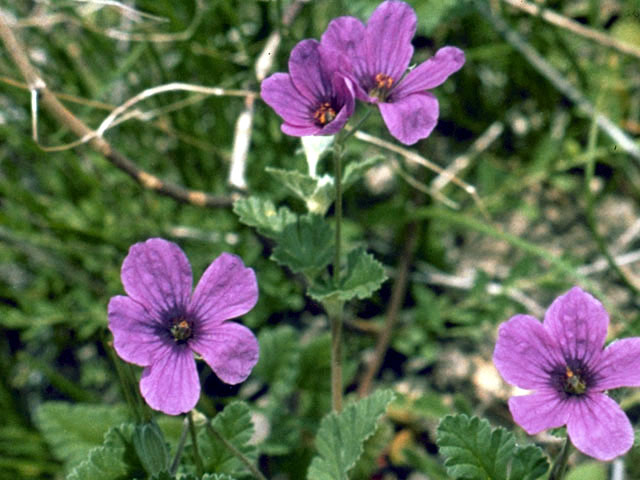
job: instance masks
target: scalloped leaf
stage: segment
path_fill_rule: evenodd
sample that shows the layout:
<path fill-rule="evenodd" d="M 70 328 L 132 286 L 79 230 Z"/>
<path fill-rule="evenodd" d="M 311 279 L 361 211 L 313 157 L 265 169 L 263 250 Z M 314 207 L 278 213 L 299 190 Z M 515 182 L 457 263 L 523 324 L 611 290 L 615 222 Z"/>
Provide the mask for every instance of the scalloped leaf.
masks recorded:
<path fill-rule="evenodd" d="M 319 454 L 313 459 L 308 471 L 307 480 L 348 480 L 348 473 L 354 466 L 362 454 L 364 442 L 376 432 L 378 420 L 385 412 L 394 395 L 391 390 L 380 390 L 367 397 L 349 405 L 340 413 L 333 412 L 324 417 L 320 425 L 316 438 L 316 446 Z"/>
<path fill-rule="evenodd" d="M 382 264 L 362 248 L 357 248 L 349 253 L 347 259 L 347 270 L 346 274 L 342 280 L 339 288 L 336 288 L 331 282 L 325 283 L 317 282 L 309 288 L 309 295 L 320 302 L 330 297 L 345 301 L 355 298 L 364 299 L 369 297 L 377 290 L 387 278 Z"/>
<path fill-rule="evenodd" d="M 106 432 L 115 425 L 119 425 L 127 420 L 127 411 L 123 405 L 112 406 L 93 404 L 72 404 L 60 401 L 44 402 L 38 409 L 35 416 L 36 424 L 57 458 L 65 462 L 67 468 L 71 468 L 85 459 L 92 448 L 102 445 Z"/>
<path fill-rule="evenodd" d="M 535 480 L 548 471 L 547 459 L 539 448 L 529 445 L 520 447 L 516 445 L 514 435 L 502 428 L 492 429 L 487 420 L 461 414 L 447 416 L 441 421 L 437 431 L 437 443 L 443 456 L 447 457 L 445 463 L 448 475 L 456 479 L 491 480 Z"/>
<path fill-rule="evenodd" d="M 233 207 L 233 211 L 238 215 L 241 222 L 249 226 L 255 227 L 260 234 L 274 239 L 278 237 L 287 225 L 296 221 L 297 215 L 286 207 L 276 208 L 272 201 L 253 196 L 246 198 L 242 198 L 235 201 Z"/>
<path fill-rule="evenodd" d="M 309 214 L 299 217 L 298 221 L 288 224 L 284 229 L 279 237 L 278 244 L 273 251 L 272 258 L 280 264 L 286 266 L 295 273 L 302 272 L 313 277 L 329 264 L 332 260 L 334 248 L 333 243 L 333 232 L 327 221 L 319 215 Z"/>
<path fill-rule="evenodd" d="M 256 446 L 248 444 L 254 431 L 250 410 L 246 403 L 238 401 L 226 406 L 222 412 L 218 413 L 212 421 L 213 428 L 231 444 L 251 460 L 255 461 L 257 454 Z M 206 471 L 231 475 L 242 473 L 246 468 L 215 435 L 210 435 L 206 428 L 202 428 L 198 434 L 198 441 L 201 455 Z"/>
<path fill-rule="evenodd" d="M 136 478 L 146 478 L 147 474 L 140 462 L 134 448 L 132 439 L 135 427 L 131 424 L 124 424 L 118 427 L 111 428 L 105 435 L 103 445 L 94 448 L 88 453 L 88 458 L 76 466 L 67 476 L 65 480 L 128 480 Z"/>

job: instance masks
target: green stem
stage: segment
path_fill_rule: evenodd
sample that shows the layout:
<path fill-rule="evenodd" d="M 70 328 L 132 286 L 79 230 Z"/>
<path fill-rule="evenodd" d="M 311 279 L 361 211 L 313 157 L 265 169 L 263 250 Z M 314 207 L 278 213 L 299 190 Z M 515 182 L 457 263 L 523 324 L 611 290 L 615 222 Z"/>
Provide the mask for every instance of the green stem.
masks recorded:
<path fill-rule="evenodd" d="M 189 429 L 189 423 L 188 418 L 184 418 L 183 427 L 179 441 L 177 447 L 176 453 L 170 467 L 170 473 L 173 477 L 175 475 L 182 455 L 186 440 Z"/>
<path fill-rule="evenodd" d="M 132 391 L 132 387 L 127 374 L 124 369 L 123 363 L 115 353 L 114 349 L 108 345 L 105 345 L 106 349 L 115 367 L 120 383 L 123 394 L 131 415 L 136 423 L 143 423 L 143 417 L 140 412 L 139 407 L 135 399 L 135 395 Z"/>
<path fill-rule="evenodd" d="M 567 468 L 567 462 L 569 454 L 571 444 L 568 435 L 560 453 L 556 459 L 552 467 L 548 480 L 562 480 L 563 477 Z"/>
<path fill-rule="evenodd" d="M 339 412 L 342 408 L 342 336 L 343 308 L 344 302 L 340 300 L 330 300 L 325 307 L 329 316 L 331 325 L 331 377 L 332 409 Z M 341 280 L 341 245 L 342 201 L 342 168 L 343 138 L 338 136 L 334 144 L 334 169 L 336 196 L 335 207 L 335 244 L 333 268 L 333 281 L 335 288 L 339 288 Z"/>
<path fill-rule="evenodd" d="M 198 447 L 196 431 L 195 426 L 193 420 L 193 415 L 191 410 L 187 415 L 188 422 L 191 439 L 193 447 L 194 454 L 194 458 L 196 465 L 196 470 L 198 477 L 202 477 L 204 474 L 204 468 L 202 460 L 200 456 Z"/>
<path fill-rule="evenodd" d="M 235 456 L 245 465 L 258 480 L 268 480 L 253 464 L 249 458 L 248 458 L 239 450 L 223 436 L 211 425 L 208 419 L 205 425 L 208 433 L 216 438 Z"/>

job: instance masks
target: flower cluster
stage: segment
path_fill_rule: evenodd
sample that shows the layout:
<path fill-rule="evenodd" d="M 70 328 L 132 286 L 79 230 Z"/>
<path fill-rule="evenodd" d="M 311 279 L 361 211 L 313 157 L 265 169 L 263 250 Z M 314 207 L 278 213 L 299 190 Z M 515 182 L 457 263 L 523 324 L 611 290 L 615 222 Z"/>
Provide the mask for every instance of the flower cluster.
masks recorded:
<path fill-rule="evenodd" d="M 439 112 L 438 100 L 428 90 L 440 85 L 452 74 L 461 68 L 465 61 L 464 53 L 456 47 L 444 47 L 437 51 L 435 56 L 406 73 L 413 53 L 412 38 L 416 30 L 417 18 L 413 9 L 404 1 L 388 0 L 379 5 L 365 26 L 358 18 L 348 16 L 336 18 L 329 25 L 319 42 L 312 40 L 303 40 L 292 50 L 289 62 L 289 74 L 277 73 L 262 81 L 261 96 L 283 119 L 282 130 L 287 134 L 295 136 L 335 134 L 342 128 L 354 110 L 355 98 L 378 106 L 384 121 L 392 135 L 401 142 L 409 145 L 429 136 L 436 124 Z"/>
<path fill-rule="evenodd" d="M 158 238 L 153 238 L 132 246 L 122 265 L 121 277 L 127 296 L 112 296 L 108 306 L 109 327 L 114 337 L 113 345 L 118 355 L 126 361 L 145 367 L 140 382 L 140 390 L 147 403 L 153 408 L 170 415 L 187 412 L 196 406 L 200 393 L 200 383 L 193 353 L 199 354 L 223 382 L 235 385 L 245 380 L 257 362 L 259 350 L 258 343 L 252 332 L 244 326 L 226 320 L 243 315 L 253 308 L 258 299 L 258 289 L 254 270 L 245 267 L 241 259 L 228 253 L 221 254 L 206 270 L 191 296 L 192 274 L 190 265 L 183 251 L 174 243 Z"/>
<path fill-rule="evenodd" d="M 530 434 L 565 425 L 571 442 L 582 452 L 599 460 L 608 461 L 628 451 L 633 444 L 634 434 L 629 420 L 617 403 L 604 393 L 608 389 L 640 386 L 640 338 L 636 337 L 614 341 L 603 350 L 609 321 L 608 315 L 601 303 L 577 286 L 567 293 L 557 298 L 547 310 L 543 323 L 528 315 L 517 315 L 501 325 L 493 357 L 495 365 L 504 379 L 511 384 L 534 392 L 528 395 L 511 397 L 508 406 L 515 421 Z"/>

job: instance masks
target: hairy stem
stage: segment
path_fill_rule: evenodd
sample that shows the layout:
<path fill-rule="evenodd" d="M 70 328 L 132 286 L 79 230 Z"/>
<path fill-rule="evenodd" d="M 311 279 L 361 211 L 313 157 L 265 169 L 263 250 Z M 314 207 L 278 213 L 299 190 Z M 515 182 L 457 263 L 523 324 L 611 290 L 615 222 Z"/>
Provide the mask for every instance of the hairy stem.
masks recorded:
<path fill-rule="evenodd" d="M 202 460 L 200 456 L 199 451 L 195 426 L 193 420 L 193 415 L 191 410 L 187 415 L 190 434 L 193 447 L 196 469 L 198 477 L 202 477 L 204 474 L 204 468 Z"/>
<path fill-rule="evenodd" d="M 183 427 L 179 441 L 177 447 L 175 455 L 170 467 L 170 474 L 173 476 L 176 472 L 182 455 L 186 440 L 189 429 L 189 423 L 188 418 L 185 418 L 183 422 Z"/>
<path fill-rule="evenodd" d="M 560 453 L 554 462 L 548 480 L 562 480 L 563 477 L 567 468 L 567 462 L 570 450 L 571 443 L 567 435 L 567 437 Z"/>
<path fill-rule="evenodd" d="M 330 301 L 331 305 L 325 305 L 330 319 L 331 327 L 331 375 L 332 409 L 339 412 L 342 408 L 342 345 L 343 301 L 335 299 Z M 333 282 L 335 287 L 339 288 L 341 277 L 341 234 L 342 212 L 342 167 L 343 139 L 338 136 L 334 144 L 334 169 L 336 198 L 335 203 L 335 244 L 333 268 Z"/>

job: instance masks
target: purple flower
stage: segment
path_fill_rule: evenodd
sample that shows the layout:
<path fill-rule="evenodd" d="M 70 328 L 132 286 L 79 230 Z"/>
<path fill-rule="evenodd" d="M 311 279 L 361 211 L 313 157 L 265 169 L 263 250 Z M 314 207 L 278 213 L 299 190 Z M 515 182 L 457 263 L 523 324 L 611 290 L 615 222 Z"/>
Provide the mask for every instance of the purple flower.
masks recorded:
<path fill-rule="evenodd" d="M 289 74 L 277 73 L 265 79 L 261 85 L 261 95 L 263 99 L 284 121 L 281 128 L 284 133 L 294 136 L 323 135 L 335 134 L 342 128 L 354 111 L 355 105 L 355 96 L 351 81 L 337 71 L 346 61 L 339 52 L 331 51 L 315 40 L 308 39 L 300 42 L 292 50 L 289 61 Z"/>
<path fill-rule="evenodd" d="M 350 60 L 352 75 L 356 83 L 356 95 L 361 100 L 377 104 L 390 133 L 401 142 L 410 145 L 429 135 L 437 123 L 439 108 L 437 99 L 427 90 L 439 86 L 452 74 L 461 68 L 465 61 L 464 53 L 456 47 L 444 47 L 437 51 L 436 55 L 412 70 L 404 77 L 414 51 L 411 40 L 416 30 L 417 17 L 414 11 L 407 3 L 399 1 L 385 1 L 376 8 L 365 27 L 357 18 L 347 16 L 334 19 L 329 25 L 321 40 L 322 45 L 341 52 Z"/>
<path fill-rule="evenodd" d="M 113 334 L 115 350 L 123 360 L 145 367 L 140 382 L 141 393 L 151 407 L 172 416 L 189 411 L 196 405 L 200 394 L 200 384 L 193 352 L 198 353 L 223 382 L 235 385 L 245 380 L 257 362 L 259 348 L 256 338 L 250 330 L 238 323 L 226 321 L 249 312 L 257 302 L 258 290 L 255 274 L 252 269 L 246 268 L 239 257 L 226 253 L 221 254 L 206 270 L 192 295 L 192 274 L 190 265 L 183 251 L 174 243 L 158 238 L 153 238 L 132 246 L 122 265 L 121 277 L 127 296 L 112 296 L 108 308 L 109 328 Z"/>
<path fill-rule="evenodd" d="M 493 359 L 498 370 L 506 381 L 521 388 L 535 391 L 529 395 L 512 397 L 509 401 L 509 408 L 515 421 L 531 435 L 547 429 L 566 425 L 569 438 L 580 451 L 599 460 L 608 461 L 628 451 L 634 442 L 633 429 L 625 413 L 604 391 L 625 386 L 640 386 L 640 338 L 636 337 L 615 341 L 603 350 L 609 319 L 608 315 L 601 303 L 578 287 L 574 287 L 567 293 L 557 298 L 547 310 L 543 323 L 528 315 L 516 315 L 500 326 Z"/>

